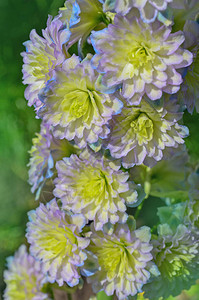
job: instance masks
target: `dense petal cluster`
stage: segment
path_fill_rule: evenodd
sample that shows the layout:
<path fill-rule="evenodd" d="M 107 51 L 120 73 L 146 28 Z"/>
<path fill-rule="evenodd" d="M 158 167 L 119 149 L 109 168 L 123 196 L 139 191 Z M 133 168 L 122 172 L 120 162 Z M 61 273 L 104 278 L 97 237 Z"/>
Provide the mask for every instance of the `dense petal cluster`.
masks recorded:
<path fill-rule="evenodd" d="M 132 104 L 138 105 L 145 93 L 152 101 L 161 98 L 163 92 L 171 94 L 176 93 L 179 89 L 182 82 L 182 76 L 175 70 L 192 64 L 192 54 L 187 50 L 180 49 L 180 45 L 185 41 L 182 32 L 171 33 L 171 28 L 162 25 L 157 21 L 151 25 L 144 23 L 135 17 L 128 14 L 125 18 L 117 14 L 114 19 L 114 24 L 109 24 L 108 28 L 92 34 L 91 39 L 93 45 L 96 53 L 92 61 L 98 72 L 102 73 L 102 90 L 104 85 L 107 89 L 122 85 L 122 95 Z"/>
<path fill-rule="evenodd" d="M 51 296 L 55 289 L 77 294 L 73 298 L 92 298 L 83 295 L 87 285 L 81 276 L 87 277 L 95 293 L 101 291 L 109 296 L 122 300 L 146 297 L 152 300 L 167 299 L 170 294 L 176 295 L 193 284 L 198 277 L 199 253 L 199 176 L 197 163 L 188 154 L 183 140 L 190 132 L 181 119 L 185 109 L 192 113 L 195 107 L 199 111 L 198 91 L 199 87 L 199 43 L 198 0 L 66 0 L 55 18 L 49 16 L 46 29 L 42 31 L 42 37 L 33 30 L 30 35 L 30 41 L 25 42 L 26 50 L 23 54 L 23 83 L 29 85 L 24 92 L 29 106 L 34 105 L 38 119 L 42 119 L 40 132 L 33 141 L 29 166 L 29 180 L 37 199 L 47 202 L 29 213 L 26 236 L 30 247 L 30 256 L 23 245 L 10 262 L 4 278 L 6 282 L 5 299 L 43 300 Z M 154 197 L 159 198 L 160 207 L 152 203 Z M 82 292 L 76 288 L 84 283 Z M 143 226 L 145 221 L 153 227 Z M 155 213 L 160 218 L 157 224 Z M 136 220 L 141 227 L 136 229 Z M 154 206 L 157 212 L 151 213 Z"/>
<path fill-rule="evenodd" d="M 83 250 L 87 247 L 90 241 L 83 237 L 82 238 L 80 233 L 85 224 L 85 218 L 81 215 L 73 215 L 71 216 L 60 210 L 55 200 L 53 200 L 45 206 L 42 204 L 34 211 L 29 212 L 29 218 L 30 220 L 27 225 L 27 238 L 30 245 L 30 252 L 36 259 L 42 261 L 42 272 L 49 275 L 49 281 L 52 282 L 56 281 L 61 287 L 65 282 L 70 286 L 78 285 L 80 276 L 79 274 L 78 267 L 82 266 L 87 257 Z"/>
<path fill-rule="evenodd" d="M 47 22 L 47 28 L 42 31 L 43 37 L 41 37 L 37 34 L 35 30 L 32 30 L 30 34 L 30 40 L 24 43 L 26 47 L 26 52 L 22 53 L 24 63 L 23 68 L 23 83 L 28 85 L 25 91 L 25 97 L 28 101 L 29 106 L 35 105 L 37 111 L 41 107 L 42 103 L 39 97 L 40 91 L 44 88 L 47 81 L 51 79 L 53 75 L 53 71 L 55 67 L 61 64 L 66 58 L 62 47 L 68 40 L 70 36 L 70 32 L 64 27 L 62 22 L 58 18 L 52 19 L 51 15 Z"/>
<path fill-rule="evenodd" d="M 42 292 L 42 286 L 46 283 L 46 279 L 41 272 L 41 266 L 40 262 L 35 260 L 32 256 L 27 253 L 26 246 L 22 245 L 15 254 L 14 257 L 10 257 L 7 259 L 8 265 L 8 269 L 4 273 L 4 279 L 6 284 L 6 288 L 4 294 L 4 300 L 13 300 L 18 299 L 25 300 L 29 299 L 34 300 L 38 300 L 49 299 L 47 294 Z"/>
<path fill-rule="evenodd" d="M 44 123 L 41 123 L 41 128 L 40 133 L 37 133 L 37 137 L 33 138 L 33 145 L 29 153 L 30 153 L 29 172 L 29 182 L 32 186 L 31 191 L 34 192 L 38 190 L 37 194 L 39 195 L 41 189 L 45 183 L 45 181 L 53 176 L 53 169 L 55 162 L 63 157 L 70 156 L 70 154 L 75 152 L 75 148 L 66 140 L 58 140 L 54 138 L 48 125 Z"/>
<path fill-rule="evenodd" d="M 92 69 L 89 57 L 80 63 L 79 57 L 74 55 L 64 62 L 62 68 L 56 71 L 56 77 L 55 81 L 49 83 L 45 97 L 45 104 L 41 113 L 45 122 L 54 126 L 54 133 L 55 137 L 62 139 L 74 140 L 77 145 L 81 148 L 86 146 L 87 143 L 94 143 L 98 141 L 99 137 L 106 138 L 109 132 L 108 122 L 112 117 L 112 115 L 117 113 L 121 110 L 122 104 L 115 96 L 100 93 L 96 89 L 95 84 L 98 74 Z"/>
<path fill-rule="evenodd" d="M 144 286 L 144 289 L 146 293 L 145 295 L 151 299 L 158 300 L 161 296 L 166 299 L 170 295 L 177 296 L 184 289 L 189 289 L 191 285 L 195 283 L 196 279 L 198 278 L 199 252 L 199 236 L 197 235 L 185 226 L 180 224 L 177 228 L 175 232 L 170 228 L 168 224 L 164 224 L 159 226 L 159 235 L 157 239 L 152 241 L 154 247 L 153 252 L 155 262 L 159 269 L 160 273 L 161 273 L 159 277 L 150 283 Z"/>
<path fill-rule="evenodd" d="M 108 142 L 108 148 L 112 156 L 116 158 L 122 158 L 122 164 L 126 169 L 135 165 L 139 165 L 143 163 L 149 166 L 162 159 L 165 149 L 173 147 L 176 148 L 179 144 L 183 144 L 184 142 L 183 138 L 187 136 L 189 130 L 184 126 L 180 125 L 176 122 L 182 117 L 182 113 L 178 112 L 179 106 L 175 104 L 175 102 L 165 100 L 164 105 L 162 105 L 158 102 L 151 101 L 147 99 L 143 99 L 140 105 L 127 107 L 123 108 L 122 113 L 114 117 L 111 133 Z"/>
<path fill-rule="evenodd" d="M 100 269 L 95 275 L 88 278 L 88 282 L 92 282 L 95 292 L 96 292 L 103 288 L 107 295 L 113 295 L 115 292 L 119 300 L 124 299 L 128 296 L 133 296 L 142 291 L 142 286 L 147 282 L 150 277 L 150 273 L 148 270 L 148 264 L 152 259 L 152 255 L 151 253 L 152 247 L 149 242 L 151 237 L 150 228 L 145 226 L 135 230 L 130 230 L 127 224 L 123 225 L 120 224 L 115 227 L 114 231 L 109 234 L 102 232 L 94 232 L 92 236 L 91 235 L 92 244 L 90 248 L 97 258 Z"/>
<path fill-rule="evenodd" d="M 124 15 L 128 13 L 132 8 L 136 8 L 139 10 L 142 20 L 148 23 L 149 23 L 153 22 L 156 18 L 159 11 L 163 11 L 167 8 L 167 4 L 172 2 L 173 0 L 125 0 L 115 0 L 116 4 L 115 9 L 118 13 L 122 13 Z"/>
<path fill-rule="evenodd" d="M 68 159 L 57 162 L 56 166 L 58 173 L 58 178 L 55 179 L 55 186 L 54 195 L 61 199 L 63 207 L 67 209 L 71 209 L 74 213 L 81 213 L 90 220 L 94 220 L 94 225 L 96 230 L 102 230 L 104 224 L 110 221 L 113 225 L 119 221 L 125 222 L 127 218 L 126 209 L 126 205 L 136 205 L 137 199 L 137 192 L 132 182 L 128 182 L 129 174 L 118 169 L 121 167 L 115 165 L 105 158 L 84 152 L 78 157 L 77 155 L 73 155 Z"/>

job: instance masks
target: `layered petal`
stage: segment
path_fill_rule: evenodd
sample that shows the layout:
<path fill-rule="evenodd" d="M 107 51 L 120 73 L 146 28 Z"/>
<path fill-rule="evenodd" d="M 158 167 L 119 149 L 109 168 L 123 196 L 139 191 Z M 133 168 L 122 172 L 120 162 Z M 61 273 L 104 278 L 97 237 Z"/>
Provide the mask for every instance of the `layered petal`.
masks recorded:
<path fill-rule="evenodd" d="M 150 244 L 150 228 L 145 226 L 136 230 L 129 227 L 127 224 L 123 225 L 119 225 L 115 226 L 114 230 L 108 233 L 104 232 L 94 232 L 91 236 L 92 244 L 90 247 L 91 251 L 95 254 L 98 260 L 99 268 L 95 275 L 88 278 L 88 281 L 92 283 L 94 292 L 98 292 L 102 287 L 108 296 L 113 295 L 115 292 L 119 300 L 125 299 L 129 296 L 133 296 L 142 291 L 142 286 L 147 282 L 150 277 L 150 273 L 148 270 L 148 265 L 153 258 L 151 253 L 152 247 Z"/>
<path fill-rule="evenodd" d="M 27 225 L 27 238 L 30 245 L 30 251 L 36 259 L 42 261 L 42 271 L 44 274 L 48 274 L 50 282 L 57 282 L 61 287 L 65 282 L 70 286 L 76 286 L 79 282 L 80 276 L 78 267 L 83 265 L 87 257 L 83 250 L 87 247 L 90 241 L 88 239 L 81 237 L 81 231 L 86 222 L 85 218 L 81 215 L 69 215 L 63 211 L 60 210 L 55 199 L 54 199 L 45 206 L 42 204 L 34 211 L 29 212 L 29 221 Z"/>
<path fill-rule="evenodd" d="M 90 220 L 94 220 L 94 225 L 97 230 L 101 230 L 104 224 L 108 222 L 114 224 L 118 222 L 125 222 L 127 218 L 126 209 L 126 205 L 136 205 L 137 200 L 137 193 L 136 188 L 132 183 L 128 181 L 129 176 L 127 172 L 119 171 L 120 165 L 119 167 L 105 158 L 86 151 L 85 151 L 78 157 L 77 155 L 73 155 L 68 159 L 57 162 L 56 166 L 58 174 L 58 178 L 55 179 L 55 186 L 54 195 L 60 198 L 62 202 L 63 208 L 70 209 L 75 213 L 81 213 Z"/>
<path fill-rule="evenodd" d="M 62 68 L 56 71 L 56 80 L 48 84 L 46 91 L 44 91 L 44 105 L 40 112 L 40 114 L 46 123 L 53 126 L 53 132 L 56 138 L 72 140 L 81 148 L 86 146 L 89 143 L 94 143 L 98 141 L 99 137 L 105 138 L 109 132 L 108 122 L 112 117 L 112 115 L 116 114 L 121 110 L 122 104 L 115 96 L 104 94 L 98 91 L 96 87 L 96 82 L 98 75 L 96 71 L 92 69 L 90 62 L 90 55 L 88 56 L 81 62 L 77 56 L 74 55 L 65 61 Z"/>
<path fill-rule="evenodd" d="M 184 42 L 184 36 L 182 32 L 171 33 L 171 28 L 161 24 L 156 20 L 152 25 L 144 23 L 139 19 L 128 14 L 124 17 L 119 14 L 115 16 L 114 24 L 109 24 L 107 28 L 97 32 L 93 32 L 91 36 L 91 41 L 96 53 L 91 61 L 93 65 L 101 75 L 102 89 L 104 84 L 112 92 L 121 87 L 122 87 L 122 93 L 129 103 L 135 104 L 135 96 L 139 94 L 140 100 L 145 93 L 152 100 L 158 100 L 162 95 L 163 91 L 170 94 L 176 93 L 179 89 L 182 82 L 182 76 L 175 70 L 191 64 L 193 55 L 187 50 L 180 49 L 180 45 Z"/>
<path fill-rule="evenodd" d="M 184 126 L 178 124 L 177 121 L 182 117 L 182 113 L 179 110 L 179 106 L 173 101 L 169 100 L 168 102 L 166 99 L 162 106 L 159 101 L 153 102 L 146 98 L 137 106 L 124 107 L 120 115 L 114 117 L 112 124 L 112 128 L 107 143 L 107 147 L 110 151 L 112 157 L 119 159 L 120 157 L 122 160 L 122 164 L 125 168 L 129 168 L 135 165 L 139 165 L 143 163 L 152 167 L 155 162 L 160 161 L 165 154 L 166 148 L 177 148 L 179 144 L 183 144 L 184 142 L 183 138 L 188 135 L 188 129 Z"/>
<path fill-rule="evenodd" d="M 4 300 L 10 300 L 19 299 L 24 300 L 28 299 L 37 300 L 49 299 L 48 294 L 42 292 L 43 285 L 47 282 L 47 278 L 41 272 L 41 263 L 28 253 L 25 245 L 22 245 L 16 252 L 13 257 L 9 257 L 7 260 L 8 265 L 8 269 L 4 273 L 4 279 L 6 284 L 6 288 L 4 292 Z"/>
<path fill-rule="evenodd" d="M 23 83 L 28 85 L 25 91 L 25 97 L 28 101 L 29 106 L 35 105 L 36 111 L 42 106 L 42 102 L 39 98 L 40 91 L 44 88 L 47 81 L 53 77 L 53 72 L 55 67 L 59 65 L 64 61 L 66 57 L 63 50 L 62 46 L 67 42 L 70 36 L 70 32 L 69 31 L 58 18 L 53 19 L 50 15 L 47 22 L 47 28 L 42 31 L 43 37 L 41 37 L 37 34 L 35 30 L 32 30 L 30 34 L 30 40 L 24 43 L 27 51 L 22 53 L 24 65 L 23 66 Z"/>

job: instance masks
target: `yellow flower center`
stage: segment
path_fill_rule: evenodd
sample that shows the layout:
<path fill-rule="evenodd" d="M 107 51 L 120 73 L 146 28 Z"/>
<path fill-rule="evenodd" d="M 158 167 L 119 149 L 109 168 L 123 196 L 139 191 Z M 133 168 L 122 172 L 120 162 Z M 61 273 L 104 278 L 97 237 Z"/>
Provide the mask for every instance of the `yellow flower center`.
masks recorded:
<path fill-rule="evenodd" d="M 142 42 L 143 43 L 138 44 L 133 48 L 129 54 L 129 62 L 133 64 L 134 68 L 136 68 L 141 67 L 141 66 L 146 64 L 149 61 L 153 59 L 154 55 L 152 51 Z"/>
<path fill-rule="evenodd" d="M 164 276 L 165 274 L 167 278 L 172 279 L 172 277 L 178 277 L 184 275 L 186 275 L 185 276 L 190 274 L 190 272 L 186 266 L 186 263 L 188 263 L 194 258 L 194 254 L 189 254 L 188 251 L 184 254 L 180 251 L 177 249 L 173 249 L 166 255 L 166 259 L 160 263 L 158 264 L 159 269 Z M 158 263 L 158 259 L 161 259 L 162 252 L 156 257 L 158 258 L 157 261 Z"/>
<path fill-rule="evenodd" d="M 75 237 L 72 231 L 68 228 L 59 227 L 59 223 L 57 223 L 57 224 L 53 222 L 46 230 L 45 239 L 44 237 L 44 233 L 41 235 L 42 239 L 38 241 L 40 247 L 48 253 L 45 253 L 45 258 L 54 258 L 60 256 L 58 255 L 66 256 L 64 255 L 71 256 L 72 254 L 72 244 L 74 244 L 77 242 Z M 67 223 L 66 226 L 68 226 Z"/>
<path fill-rule="evenodd" d="M 111 241 L 110 240 L 104 243 L 103 243 L 102 247 L 98 249 L 97 253 L 99 264 L 104 272 L 108 274 L 107 275 L 109 279 L 113 278 L 117 275 L 123 277 L 131 265 L 134 264 L 134 259 L 132 255 L 131 255 L 126 247 L 128 246 L 125 242 Z M 134 253 L 136 256 L 137 252 L 135 249 Z"/>
<path fill-rule="evenodd" d="M 81 116 L 85 115 L 88 109 L 88 99 L 82 99 L 84 100 L 76 99 L 72 104 L 70 107 L 70 114 L 76 118 L 80 118 Z"/>
<path fill-rule="evenodd" d="M 27 270 L 21 270 L 18 275 L 17 273 L 13 274 L 12 275 L 11 279 L 7 281 L 7 288 L 8 286 L 7 296 L 9 296 L 9 299 L 13 299 L 30 300 L 34 297 L 36 292 L 37 292 L 36 288 L 37 284 L 36 283 L 37 281 L 36 276 L 32 275 L 31 277 L 26 271 Z"/>
<path fill-rule="evenodd" d="M 146 140 L 147 142 L 151 140 L 153 136 L 153 123 L 151 119 L 144 113 L 140 113 L 140 114 L 136 119 L 131 121 L 130 125 L 136 135 L 139 145 L 142 145 Z"/>
<path fill-rule="evenodd" d="M 100 170 L 90 167 L 80 174 L 76 182 L 76 186 L 75 189 L 77 193 L 84 201 L 89 202 L 94 198 L 98 198 L 101 199 L 102 193 L 105 192 L 107 183 L 106 175 Z"/>

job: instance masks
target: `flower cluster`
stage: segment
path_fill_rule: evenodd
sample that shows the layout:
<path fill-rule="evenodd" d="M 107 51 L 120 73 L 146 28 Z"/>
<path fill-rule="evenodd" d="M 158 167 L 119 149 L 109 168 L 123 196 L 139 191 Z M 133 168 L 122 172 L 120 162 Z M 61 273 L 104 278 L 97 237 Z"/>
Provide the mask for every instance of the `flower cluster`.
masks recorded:
<path fill-rule="evenodd" d="M 47 203 L 40 203 L 37 208 L 29 213 L 26 238 L 30 246 L 28 255 L 23 245 L 9 262 L 5 277 L 6 284 L 5 299 L 49 299 L 55 286 L 72 293 L 87 280 L 95 294 L 102 291 L 109 296 L 116 295 L 119 300 L 130 299 L 141 293 L 153 300 L 179 294 L 184 288 L 188 288 L 198 279 L 199 223 L 199 179 L 196 163 L 187 150 L 183 140 L 189 135 L 189 129 L 183 125 L 183 115 L 185 110 L 192 113 L 195 107 L 198 113 L 199 73 L 198 69 L 199 53 L 199 27 L 194 9 L 198 8 L 197 1 L 157 0 L 67 0 L 60 9 L 56 18 L 49 16 L 46 29 L 42 31 L 42 38 L 33 30 L 30 35 L 30 41 L 24 43 L 26 50 L 23 54 L 23 83 L 28 85 L 24 93 L 29 105 L 35 107 L 36 118 L 41 118 L 41 130 L 33 140 L 33 145 L 30 151 L 29 180 L 37 199 L 44 200 L 39 194 L 50 186 Z M 156 211 L 160 221 L 155 217 Z"/>

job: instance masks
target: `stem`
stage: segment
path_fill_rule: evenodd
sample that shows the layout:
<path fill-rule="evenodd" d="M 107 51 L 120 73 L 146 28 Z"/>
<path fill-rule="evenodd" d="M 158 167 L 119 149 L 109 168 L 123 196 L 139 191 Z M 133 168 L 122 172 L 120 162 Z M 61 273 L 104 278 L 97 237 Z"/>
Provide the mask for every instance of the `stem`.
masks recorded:
<path fill-rule="evenodd" d="M 113 300 L 113 296 L 107 296 L 104 291 L 102 291 L 98 293 L 97 296 L 97 300 Z"/>
<path fill-rule="evenodd" d="M 67 295 L 68 300 L 72 300 L 72 296 L 69 292 Z"/>
<path fill-rule="evenodd" d="M 137 208 L 134 218 L 137 219 L 141 211 L 144 204 L 144 202 L 146 198 L 144 199 L 143 200 L 141 203 Z"/>

